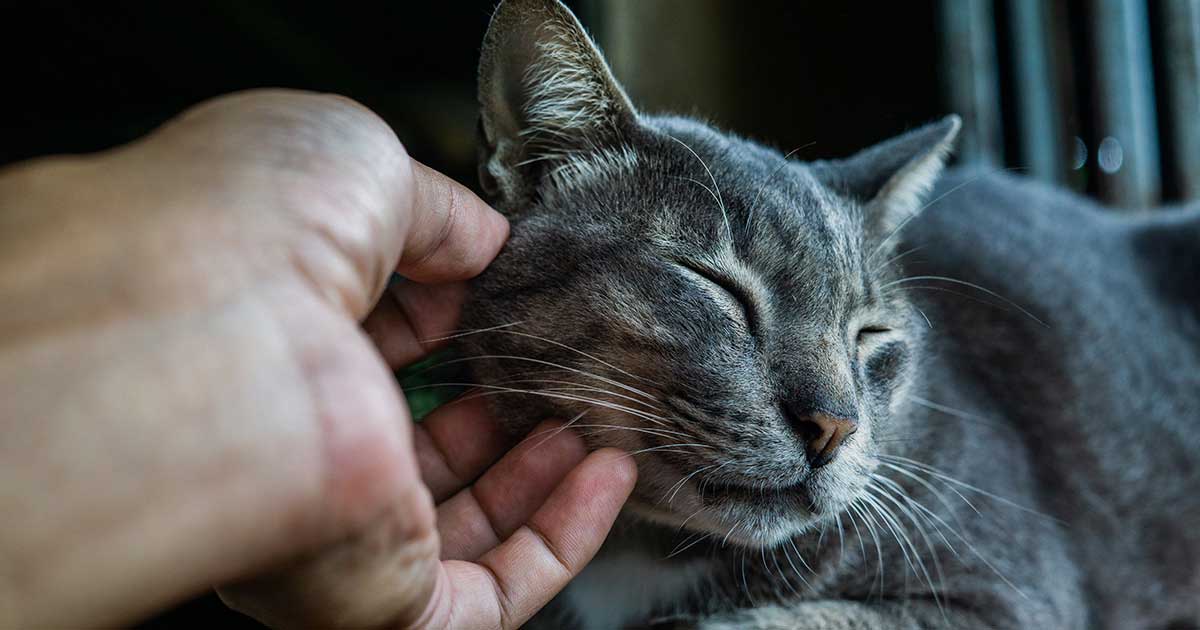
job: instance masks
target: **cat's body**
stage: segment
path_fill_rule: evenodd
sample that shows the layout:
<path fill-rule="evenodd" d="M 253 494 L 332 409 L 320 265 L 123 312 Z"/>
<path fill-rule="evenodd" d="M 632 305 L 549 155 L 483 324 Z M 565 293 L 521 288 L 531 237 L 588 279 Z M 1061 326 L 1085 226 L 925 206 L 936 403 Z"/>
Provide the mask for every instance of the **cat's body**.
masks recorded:
<path fill-rule="evenodd" d="M 1109 213 L 1080 198 L 1002 175 L 955 173 L 926 196 L 959 125 L 955 118 L 932 124 L 844 160 L 806 164 L 687 119 L 645 117 L 635 112 L 568 11 L 548 0 L 510 0 L 500 6 L 485 44 L 481 75 L 483 187 L 512 220 L 512 239 L 492 267 L 476 281 L 465 324 L 479 332 L 461 338 L 479 381 L 496 393 L 497 411 L 520 432 L 545 416 L 571 420 L 592 444 L 625 447 L 638 457 L 639 482 L 625 514 L 593 564 L 533 623 L 534 627 L 865 628 L 1162 628 L 1200 625 L 1200 212 L 1177 210 L 1133 220 Z"/>

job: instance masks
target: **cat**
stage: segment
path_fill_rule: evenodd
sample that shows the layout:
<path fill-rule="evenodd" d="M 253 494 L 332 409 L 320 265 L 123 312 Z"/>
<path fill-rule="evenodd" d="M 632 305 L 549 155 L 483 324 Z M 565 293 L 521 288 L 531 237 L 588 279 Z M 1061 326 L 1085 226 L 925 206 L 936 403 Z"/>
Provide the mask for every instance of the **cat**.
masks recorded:
<path fill-rule="evenodd" d="M 860 628 L 1187 628 L 1200 626 L 1200 208 L 1117 215 L 1078 196 L 1006 174 L 942 168 L 961 123 L 953 115 L 842 159 L 805 162 L 690 119 L 637 112 L 575 17 L 556 0 L 503 0 L 491 20 L 480 62 L 480 184 L 491 202 L 511 219 L 512 237 L 493 264 L 473 284 L 460 347 L 499 417 L 520 434 L 545 417 L 570 421 L 592 446 L 620 446 L 637 458 L 639 483 L 598 557 L 529 626 L 593 630 L 628 627 L 841 629 Z"/>

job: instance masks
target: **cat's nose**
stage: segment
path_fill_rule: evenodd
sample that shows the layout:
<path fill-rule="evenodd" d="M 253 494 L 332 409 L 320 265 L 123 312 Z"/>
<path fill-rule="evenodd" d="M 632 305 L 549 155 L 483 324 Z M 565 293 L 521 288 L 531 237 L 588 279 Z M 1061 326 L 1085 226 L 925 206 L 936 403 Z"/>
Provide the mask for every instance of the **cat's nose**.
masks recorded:
<path fill-rule="evenodd" d="M 797 429 L 806 441 L 806 455 L 811 466 L 815 469 L 832 462 L 844 441 L 858 430 L 858 422 L 854 419 L 820 411 L 815 411 L 793 417 Z"/>

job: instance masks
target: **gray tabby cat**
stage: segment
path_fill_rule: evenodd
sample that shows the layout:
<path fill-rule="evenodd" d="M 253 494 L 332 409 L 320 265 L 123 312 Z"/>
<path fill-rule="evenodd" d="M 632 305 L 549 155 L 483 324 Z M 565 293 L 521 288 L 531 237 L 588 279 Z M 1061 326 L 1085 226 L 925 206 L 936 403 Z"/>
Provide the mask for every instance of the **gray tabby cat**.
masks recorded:
<path fill-rule="evenodd" d="M 483 188 L 512 221 L 512 241 L 475 286 L 466 326 L 483 331 L 462 338 L 479 382 L 493 392 L 498 414 L 522 432 L 544 417 L 571 420 L 593 445 L 615 445 L 635 453 L 641 478 L 624 515 L 595 561 L 533 623 L 537 627 L 840 628 L 1192 628 L 1200 624 L 1200 215 L 1185 209 L 1118 217 L 1078 197 L 1005 176 L 951 172 L 934 185 L 960 124 L 952 116 L 841 160 L 803 163 L 690 119 L 639 115 L 572 14 L 554 0 L 508 0 L 498 8 L 484 43 L 480 77 Z"/>

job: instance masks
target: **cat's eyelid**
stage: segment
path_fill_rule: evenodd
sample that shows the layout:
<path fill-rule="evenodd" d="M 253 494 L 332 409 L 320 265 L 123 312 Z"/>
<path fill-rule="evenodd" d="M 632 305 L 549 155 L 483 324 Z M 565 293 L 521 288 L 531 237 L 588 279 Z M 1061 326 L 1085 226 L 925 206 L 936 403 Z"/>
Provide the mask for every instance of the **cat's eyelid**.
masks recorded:
<path fill-rule="evenodd" d="M 753 334 L 756 329 L 757 323 L 753 304 L 746 292 L 735 283 L 722 275 L 710 269 L 677 259 L 676 264 L 683 269 L 704 279 L 719 288 L 731 297 L 740 308 L 747 326 Z"/>
<path fill-rule="evenodd" d="M 883 339 L 888 337 L 895 332 L 895 329 L 884 324 L 865 324 L 857 327 L 854 331 L 854 340 L 857 345 L 872 344 Z"/>

